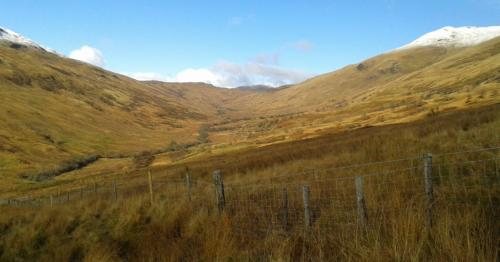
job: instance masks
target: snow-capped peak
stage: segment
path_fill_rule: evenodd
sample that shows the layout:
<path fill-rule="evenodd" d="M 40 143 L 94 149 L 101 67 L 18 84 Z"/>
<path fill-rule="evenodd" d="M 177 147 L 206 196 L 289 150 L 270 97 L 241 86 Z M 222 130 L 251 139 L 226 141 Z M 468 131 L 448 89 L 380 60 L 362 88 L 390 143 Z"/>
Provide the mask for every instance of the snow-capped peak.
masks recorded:
<path fill-rule="evenodd" d="M 45 46 L 40 45 L 33 41 L 11 30 L 4 28 L 0 27 L 0 41 L 7 41 L 25 46 L 28 46 L 41 49 L 49 52 L 56 53 L 55 51 L 49 48 L 43 47 Z"/>
<path fill-rule="evenodd" d="M 406 45 L 397 49 L 399 50 L 417 47 L 430 46 L 453 47 L 463 47 L 476 45 L 494 38 L 500 36 L 500 26 L 478 27 L 467 26 L 465 27 L 454 27 L 448 26 L 426 34 Z"/>

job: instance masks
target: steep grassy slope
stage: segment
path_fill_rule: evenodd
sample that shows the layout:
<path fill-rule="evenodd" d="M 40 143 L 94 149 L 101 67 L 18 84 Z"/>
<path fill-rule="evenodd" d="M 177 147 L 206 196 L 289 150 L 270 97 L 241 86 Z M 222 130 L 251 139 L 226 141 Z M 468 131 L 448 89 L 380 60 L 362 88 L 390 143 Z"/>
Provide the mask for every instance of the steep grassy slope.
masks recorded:
<path fill-rule="evenodd" d="M 214 117 L 215 105 L 204 106 L 202 99 L 192 104 L 179 98 L 174 89 L 167 92 L 163 89 L 136 81 L 132 79 L 79 62 L 57 56 L 51 53 L 29 48 L 13 48 L 4 42 L 0 47 L 0 150 L 0 170 L 2 174 L 8 174 L 30 168 L 41 168 L 77 156 L 92 154 L 111 155 L 115 153 L 125 154 L 166 147 L 173 140 L 183 143 L 195 141 L 199 123 L 208 121 Z M 220 90 L 203 84 L 185 84 L 185 88 L 196 94 L 201 90 Z"/>
<path fill-rule="evenodd" d="M 387 53 L 329 74 L 322 75 L 291 87 L 267 94 L 257 93 L 250 97 L 243 97 L 253 102 L 248 105 L 239 100 L 235 102 L 253 109 L 268 118 L 254 123 L 255 129 L 248 128 L 251 137 L 258 137 L 261 142 L 297 139 L 314 136 L 321 133 L 357 128 L 367 126 L 380 125 L 412 121 L 439 112 L 492 104 L 500 102 L 500 37 L 479 45 L 466 48 L 458 48 L 448 49 L 436 47 L 417 48 Z M 230 129 L 228 125 L 221 125 L 221 129 Z"/>
<path fill-rule="evenodd" d="M 447 94 L 459 93 L 464 94 L 476 87 L 488 89 L 499 88 L 498 83 L 500 51 L 500 37 L 477 46 L 461 48 L 427 47 L 408 49 L 390 52 L 374 57 L 355 65 L 351 65 L 337 71 L 318 76 L 296 85 L 268 94 L 255 94 L 256 104 L 248 105 L 264 111 L 284 113 L 291 112 L 336 111 L 361 104 L 381 102 L 381 94 L 386 99 L 390 99 L 402 101 L 408 98 L 417 99 L 430 93 Z M 451 96 L 449 100 L 456 100 Z"/>

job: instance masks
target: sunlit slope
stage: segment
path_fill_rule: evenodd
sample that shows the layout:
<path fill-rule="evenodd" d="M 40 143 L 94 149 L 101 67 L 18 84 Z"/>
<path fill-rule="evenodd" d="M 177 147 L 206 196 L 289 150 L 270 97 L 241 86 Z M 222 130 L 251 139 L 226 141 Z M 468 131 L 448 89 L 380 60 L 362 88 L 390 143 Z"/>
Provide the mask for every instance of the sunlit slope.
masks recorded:
<path fill-rule="evenodd" d="M 408 121 L 439 111 L 485 105 L 500 102 L 498 94 L 500 90 L 500 37 L 476 46 L 464 48 L 426 47 L 409 49 L 387 53 L 331 73 L 322 75 L 295 86 L 272 93 L 268 100 L 275 100 L 275 103 L 262 103 L 268 105 L 265 111 L 293 111 L 306 113 L 307 117 L 318 118 L 310 115 L 319 114 L 323 124 L 348 125 L 358 126 Z M 288 108 L 280 105 L 288 104 Z"/>
<path fill-rule="evenodd" d="M 220 134 L 213 134 L 223 138 L 236 134 L 241 139 L 260 144 L 274 143 L 290 140 L 298 140 L 326 133 L 336 132 L 369 126 L 408 122 L 446 111 L 470 108 L 499 103 L 500 80 L 500 37 L 476 46 L 461 48 L 427 47 L 413 48 L 390 52 L 344 68 L 340 70 L 313 78 L 297 85 L 267 93 L 255 93 L 246 97 L 239 97 L 232 102 L 245 111 L 252 111 L 258 118 L 244 122 L 217 124 L 217 130 L 227 130 Z"/>
<path fill-rule="evenodd" d="M 288 102 L 302 111 L 306 111 L 312 109 L 322 111 L 333 110 L 347 106 L 357 101 L 356 98 L 362 95 L 371 89 L 378 87 L 408 74 L 419 70 L 442 59 L 447 53 L 447 49 L 435 48 L 423 48 L 409 51 L 384 54 L 367 60 L 355 65 L 351 65 L 337 71 L 318 76 L 302 83 L 283 90 L 273 95 Z"/>
<path fill-rule="evenodd" d="M 386 99 L 396 100 L 396 95 L 400 99 L 420 98 L 426 104 L 430 106 L 443 107 L 464 107 L 469 104 L 499 102 L 498 92 L 500 91 L 500 37 L 480 45 L 462 49 L 451 53 L 443 59 L 431 65 L 382 86 L 375 91 L 370 99 L 373 101 L 382 101 Z"/>

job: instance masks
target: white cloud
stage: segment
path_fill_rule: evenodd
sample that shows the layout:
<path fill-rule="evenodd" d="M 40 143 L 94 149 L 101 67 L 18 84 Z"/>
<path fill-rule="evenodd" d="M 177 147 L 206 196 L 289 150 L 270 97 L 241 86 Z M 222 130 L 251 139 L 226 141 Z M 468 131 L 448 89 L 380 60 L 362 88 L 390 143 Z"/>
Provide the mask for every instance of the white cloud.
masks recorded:
<path fill-rule="evenodd" d="M 302 51 L 309 51 L 313 49 L 314 48 L 314 44 L 307 40 L 301 40 L 291 43 L 291 46 L 296 49 Z"/>
<path fill-rule="evenodd" d="M 158 80 L 156 81 L 170 82 L 174 81 L 174 79 L 170 77 L 162 75 L 157 73 L 151 72 L 137 72 L 133 73 L 123 73 L 137 80 L 143 81 Z"/>
<path fill-rule="evenodd" d="M 242 64 L 238 64 L 224 61 L 222 61 L 208 68 L 189 68 L 181 71 L 172 77 L 155 73 L 133 73 L 128 75 L 138 80 L 155 80 L 167 82 L 202 82 L 211 84 L 216 86 L 233 88 L 234 87 L 261 84 L 276 87 L 284 85 L 298 83 L 312 76 L 312 75 L 300 71 L 287 69 L 271 65 L 254 62 L 250 62 Z"/>
<path fill-rule="evenodd" d="M 105 66 L 104 58 L 100 50 L 97 49 L 86 45 L 82 46 L 82 47 L 71 52 L 69 55 L 70 58 L 82 61 L 96 66 L 103 67 Z"/>
<path fill-rule="evenodd" d="M 223 85 L 224 81 L 223 77 L 211 70 L 202 68 L 198 69 L 193 69 L 189 68 L 180 72 L 174 77 L 174 81 L 179 82 L 203 82 L 210 83 L 214 85 Z"/>

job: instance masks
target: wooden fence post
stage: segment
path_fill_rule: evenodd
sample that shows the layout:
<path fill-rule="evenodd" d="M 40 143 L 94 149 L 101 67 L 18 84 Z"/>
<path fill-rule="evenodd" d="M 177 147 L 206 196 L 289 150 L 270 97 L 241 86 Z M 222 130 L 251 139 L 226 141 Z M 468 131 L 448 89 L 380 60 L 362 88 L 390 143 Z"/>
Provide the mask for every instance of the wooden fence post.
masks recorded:
<path fill-rule="evenodd" d="M 312 226 L 310 209 L 309 200 L 310 193 L 309 186 L 305 185 L 304 187 L 303 185 L 303 196 L 304 216 L 305 229 L 306 231 L 310 231 L 311 226 Z"/>
<path fill-rule="evenodd" d="M 427 215 L 427 225 L 432 228 L 433 222 L 433 217 L 434 195 L 433 189 L 432 172 L 432 155 L 427 153 L 424 157 L 424 169 L 425 191 L 427 198 L 428 204 L 427 202 L 427 207 L 426 211 Z"/>
<path fill-rule="evenodd" d="M 187 193 L 188 200 L 191 201 L 192 197 L 191 196 L 191 182 L 189 172 L 187 171 L 185 176 Z"/>
<path fill-rule="evenodd" d="M 118 196 L 117 191 L 117 185 L 116 180 L 117 179 L 113 180 L 113 195 L 115 200 L 117 200 Z"/>
<path fill-rule="evenodd" d="M 149 192 L 151 205 L 153 205 L 154 200 L 153 189 L 153 184 L 152 175 L 150 170 L 148 170 L 148 176 Z"/>
<path fill-rule="evenodd" d="M 220 215 L 222 213 L 225 207 L 225 197 L 223 180 L 222 175 L 220 170 L 217 170 L 213 172 L 213 179 L 215 187 L 216 193 L 216 197 L 218 210 Z"/>
<path fill-rule="evenodd" d="M 498 172 L 498 168 L 497 159 L 495 159 L 495 178 L 496 180 L 500 179 Z"/>
<path fill-rule="evenodd" d="M 286 188 L 284 188 L 282 194 L 282 199 L 283 217 L 283 222 L 284 230 L 287 231 L 288 231 L 289 227 L 289 223 L 288 219 L 289 215 L 289 207 L 288 196 L 288 192 Z"/>
<path fill-rule="evenodd" d="M 368 218 L 367 215 L 365 200 L 364 196 L 363 183 L 363 177 L 361 176 L 356 176 L 355 180 L 356 192 L 357 205 L 358 219 L 359 223 L 363 226 L 365 226 Z"/>

